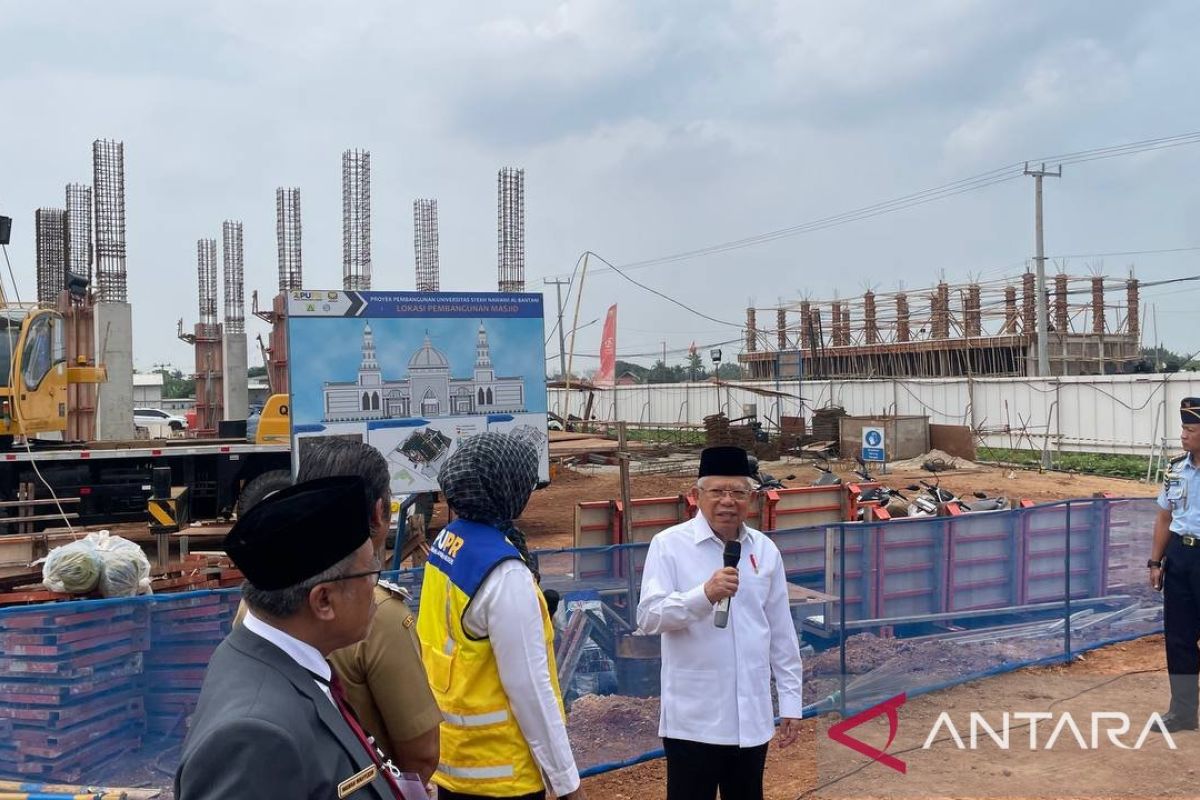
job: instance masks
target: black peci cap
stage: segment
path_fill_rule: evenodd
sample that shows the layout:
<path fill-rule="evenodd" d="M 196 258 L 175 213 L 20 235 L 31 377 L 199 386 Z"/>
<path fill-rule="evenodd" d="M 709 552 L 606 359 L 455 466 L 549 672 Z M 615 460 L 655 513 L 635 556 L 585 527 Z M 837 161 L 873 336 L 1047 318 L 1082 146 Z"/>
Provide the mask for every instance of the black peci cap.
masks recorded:
<path fill-rule="evenodd" d="M 706 448 L 702 451 L 698 474 L 698 477 L 715 476 L 744 476 L 748 477 L 752 475 L 747 454 L 742 448 L 731 446 L 715 446 Z"/>
<path fill-rule="evenodd" d="M 370 536 L 365 485 L 361 478 L 354 476 L 340 476 L 313 480 L 289 486 L 261 500 L 236 522 L 224 541 L 225 550 L 250 583 L 257 589 L 271 591 L 295 586 L 333 566 L 360 547 Z"/>

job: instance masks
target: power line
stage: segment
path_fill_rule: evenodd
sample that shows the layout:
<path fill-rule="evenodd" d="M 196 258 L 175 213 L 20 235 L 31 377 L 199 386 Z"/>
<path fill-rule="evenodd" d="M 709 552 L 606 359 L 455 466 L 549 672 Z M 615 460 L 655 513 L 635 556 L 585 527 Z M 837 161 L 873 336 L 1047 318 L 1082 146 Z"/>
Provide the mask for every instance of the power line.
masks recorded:
<path fill-rule="evenodd" d="M 716 323 L 740 329 L 744 327 L 741 323 L 733 323 L 710 316 L 691 307 L 674 298 L 648 286 L 628 276 L 625 272 L 594 252 L 588 251 L 590 255 L 605 264 L 613 271 L 629 282 L 699 317 Z"/>
<path fill-rule="evenodd" d="M 621 267 L 625 270 L 641 269 L 749 247 L 891 213 L 988 187 L 1023 176 L 1024 162 L 1016 162 L 974 176 L 807 222 L 751 236 L 667 255 L 627 263 Z M 1143 140 L 1034 159 L 1038 162 L 1045 161 L 1069 165 L 1200 143 L 1200 130 L 1177 135 Z M 609 263 L 609 268 L 615 271 L 616 267 Z"/>

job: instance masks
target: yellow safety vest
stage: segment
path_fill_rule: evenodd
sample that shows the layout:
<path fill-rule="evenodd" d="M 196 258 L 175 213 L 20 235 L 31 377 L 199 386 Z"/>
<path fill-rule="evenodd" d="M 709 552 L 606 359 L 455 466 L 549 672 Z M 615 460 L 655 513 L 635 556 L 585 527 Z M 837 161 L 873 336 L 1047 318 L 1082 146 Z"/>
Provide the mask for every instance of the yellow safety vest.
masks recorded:
<path fill-rule="evenodd" d="M 527 795 L 544 789 L 543 779 L 534 757 L 520 730 L 500 679 L 497 663 L 489 640 L 476 638 L 465 630 L 461 619 L 486 576 L 502 561 L 521 558 L 519 553 L 497 529 L 458 518 L 445 528 L 434 542 L 425 568 L 417 625 L 427 676 L 444 719 L 440 727 L 440 758 L 433 782 L 451 791 L 487 796 Z M 537 592 L 552 683 L 562 713 L 562 702 L 553 647 L 553 628 L 543 596 Z"/>

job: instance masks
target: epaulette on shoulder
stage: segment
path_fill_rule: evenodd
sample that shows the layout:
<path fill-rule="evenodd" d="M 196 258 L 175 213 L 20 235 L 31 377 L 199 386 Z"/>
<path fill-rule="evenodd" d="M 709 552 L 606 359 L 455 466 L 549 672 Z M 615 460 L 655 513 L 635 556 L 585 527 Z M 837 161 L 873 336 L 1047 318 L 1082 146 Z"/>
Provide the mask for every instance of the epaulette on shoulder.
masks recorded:
<path fill-rule="evenodd" d="M 398 584 L 388 580 L 380 579 L 377 585 L 390 593 L 408 602 L 412 600 L 412 596 L 409 591 Z"/>
<path fill-rule="evenodd" d="M 1185 452 L 1173 458 L 1169 462 L 1169 466 L 1174 466 L 1183 461 L 1189 457 L 1189 453 Z"/>

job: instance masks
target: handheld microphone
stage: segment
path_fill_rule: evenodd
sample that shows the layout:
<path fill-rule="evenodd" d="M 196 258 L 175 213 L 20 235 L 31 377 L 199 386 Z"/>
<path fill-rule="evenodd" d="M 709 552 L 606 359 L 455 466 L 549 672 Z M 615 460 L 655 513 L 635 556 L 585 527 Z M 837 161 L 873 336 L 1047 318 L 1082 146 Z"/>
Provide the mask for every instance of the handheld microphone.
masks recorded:
<path fill-rule="evenodd" d="M 723 555 L 724 567 L 737 567 L 741 554 L 741 543 L 735 540 L 726 542 Z M 730 598 L 726 597 L 716 604 L 714 623 L 717 628 L 727 628 L 729 612 Z"/>

